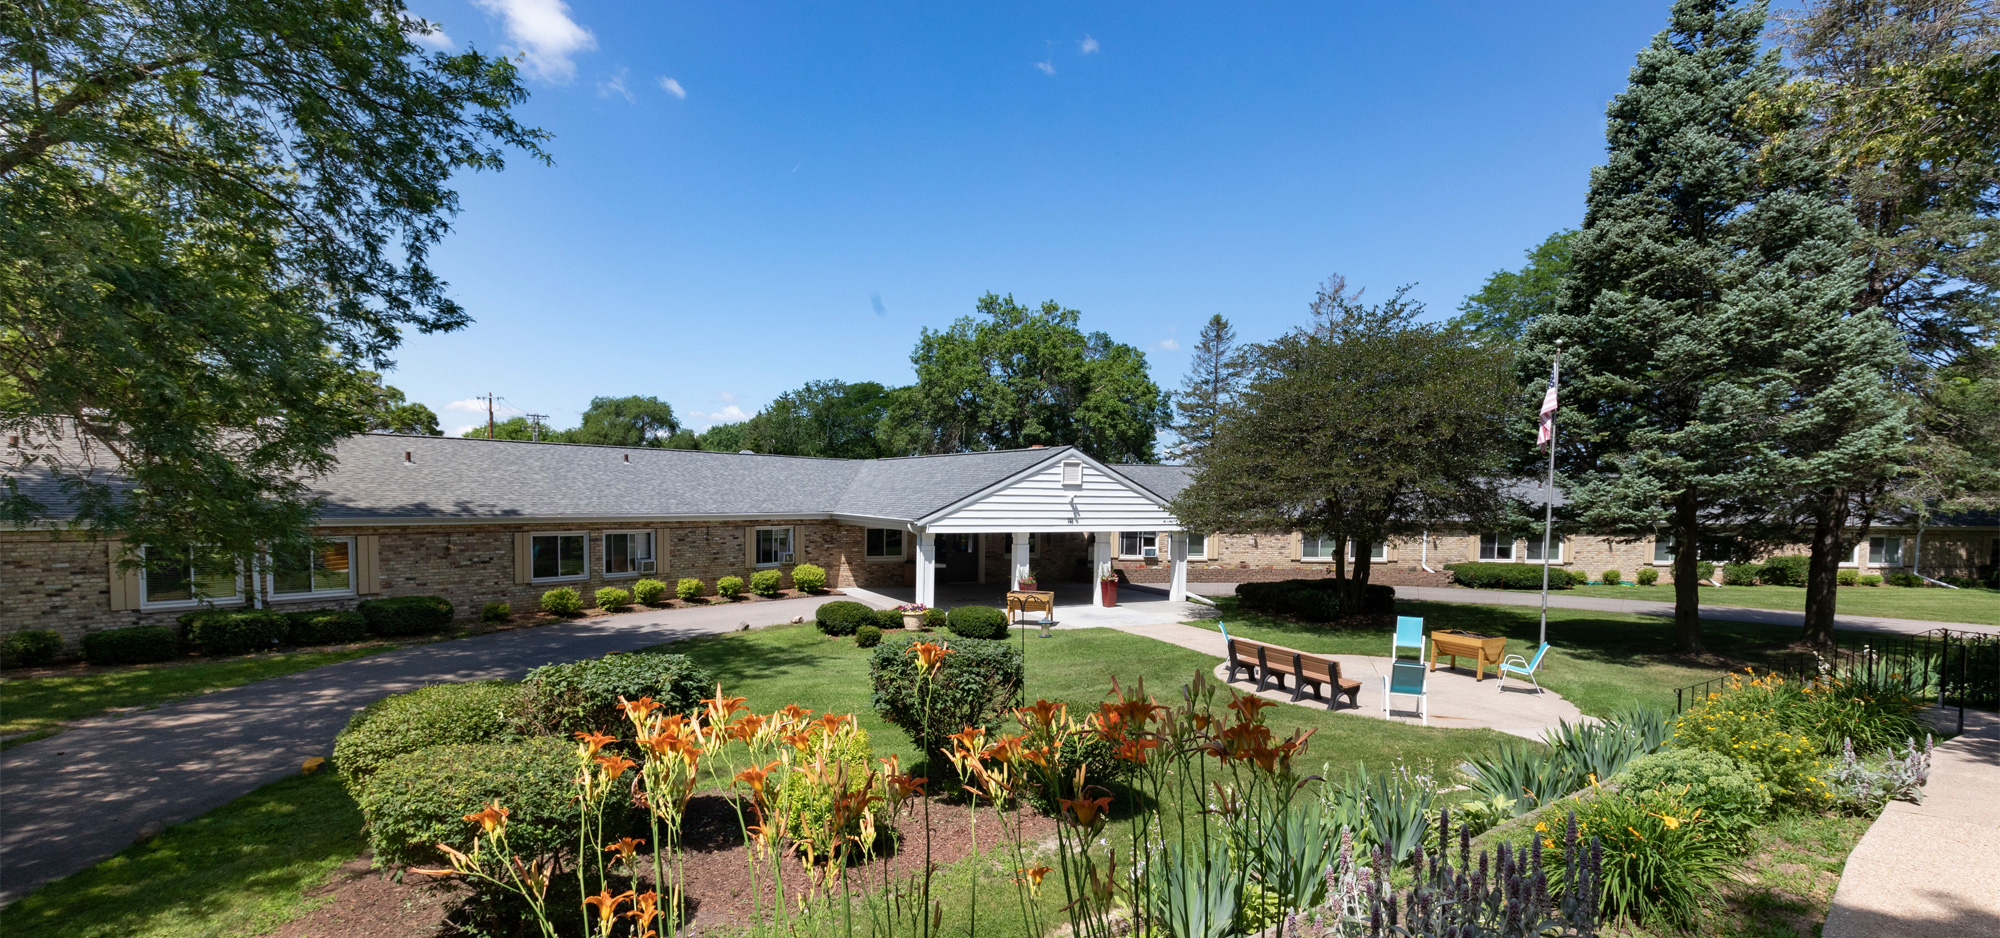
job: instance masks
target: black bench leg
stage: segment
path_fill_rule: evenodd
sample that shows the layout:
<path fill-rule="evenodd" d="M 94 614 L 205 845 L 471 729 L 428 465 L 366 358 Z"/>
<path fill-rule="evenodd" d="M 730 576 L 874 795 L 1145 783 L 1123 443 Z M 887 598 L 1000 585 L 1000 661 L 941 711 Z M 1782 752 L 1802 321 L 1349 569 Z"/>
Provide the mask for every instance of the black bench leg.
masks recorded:
<path fill-rule="evenodd" d="M 1258 651 L 1257 691 L 1261 692 L 1265 690 L 1270 676 L 1270 670 L 1265 650 L 1261 646 Z"/>

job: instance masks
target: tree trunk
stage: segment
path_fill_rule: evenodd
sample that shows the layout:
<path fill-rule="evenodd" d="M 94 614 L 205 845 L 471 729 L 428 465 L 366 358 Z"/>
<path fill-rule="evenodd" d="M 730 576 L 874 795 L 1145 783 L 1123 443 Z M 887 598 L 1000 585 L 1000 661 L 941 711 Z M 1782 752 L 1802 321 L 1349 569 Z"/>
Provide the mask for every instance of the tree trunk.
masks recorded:
<path fill-rule="evenodd" d="M 1342 598 L 1342 613 L 1348 615 L 1366 612 L 1366 587 L 1369 578 L 1371 565 L 1369 554 L 1370 547 L 1355 543 L 1355 560 L 1352 572 L 1345 585 L 1344 591 L 1347 595 Z"/>
<path fill-rule="evenodd" d="M 1824 496 L 1815 507 L 1815 525 L 1810 554 L 1802 643 L 1830 649 L 1834 643 L 1833 634 L 1843 531 L 1846 526 L 1850 504 L 1850 494 L 1843 486 Z"/>
<path fill-rule="evenodd" d="M 1700 601 L 1696 567 L 1699 552 L 1698 529 L 1699 520 L 1696 502 L 1690 494 L 1685 493 L 1676 500 L 1671 528 L 1675 542 L 1674 575 L 1675 599 L 1675 635 L 1677 649 L 1683 653 L 1700 654 L 1705 652 L 1700 621 Z"/>

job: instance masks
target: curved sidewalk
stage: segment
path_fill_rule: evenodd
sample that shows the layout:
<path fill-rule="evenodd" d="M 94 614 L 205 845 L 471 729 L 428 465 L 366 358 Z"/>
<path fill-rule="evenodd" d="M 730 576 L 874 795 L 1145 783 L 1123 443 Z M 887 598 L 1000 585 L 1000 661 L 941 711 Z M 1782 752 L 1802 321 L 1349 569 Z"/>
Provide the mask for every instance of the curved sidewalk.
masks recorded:
<path fill-rule="evenodd" d="M 697 636 L 736 630 L 746 623 L 787 622 L 836 597 L 813 597 L 738 605 L 639 612 L 434 643 L 348 661 L 212 693 L 138 713 L 85 721 L 55 736 L 0 753 L 0 903 L 11 901 L 45 882 L 88 867 L 126 847 L 145 829 L 190 819 L 275 780 L 297 773 L 305 757 L 330 754 L 333 739 L 354 712 L 378 698 L 434 683 L 517 677 L 543 663 L 572 661 Z"/>

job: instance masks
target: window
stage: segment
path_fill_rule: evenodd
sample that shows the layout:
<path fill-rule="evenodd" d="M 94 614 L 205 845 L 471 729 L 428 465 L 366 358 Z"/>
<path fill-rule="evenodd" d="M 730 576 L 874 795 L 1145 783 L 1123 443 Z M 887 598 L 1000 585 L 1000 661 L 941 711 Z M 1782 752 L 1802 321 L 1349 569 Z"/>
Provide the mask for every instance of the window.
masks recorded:
<path fill-rule="evenodd" d="M 794 555 L 793 528 L 789 527 L 756 528 L 755 560 L 757 566 L 773 566 L 792 563 Z"/>
<path fill-rule="evenodd" d="M 1542 538 L 1538 536 L 1529 536 L 1525 541 L 1524 559 L 1529 562 L 1540 563 L 1543 559 L 1542 555 L 1543 543 Z M 1562 536 L 1550 534 L 1549 539 L 1549 562 L 1558 564 L 1564 562 L 1564 550 Z"/>
<path fill-rule="evenodd" d="M 1876 536 L 1870 538 L 1868 560 L 1871 565 L 1888 566 L 1903 566 L 1902 558 L 1903 538 Z"/>
<path fill-rule="evenodd" d="M 1334 538 L 1325 536 L 1308 534 L 1303 536 L 1301 548 L 1301 559 L 1306 560 L 1318 560 L 1329 561 L 1334 559 L 1339 542 Z"/>
<path fill-rule="evenodd" d="M 1479 559 L 1485 561 L 1512 561 L 1514 557 L 1514 538 L 1510 535 L 1491 533 L 1480 535 Z"/>
<path fill-rule="evenodd" d="M 1371 545 L 1369 558 L 1371 562 L 1385 562 L 1387 553 L 1386 542 L 1377 541 Z M 1352 551 L 1352 542 L 1350 542 L 1349 560 L 1354 559 Z"/>
<path fill-rule="evenodd" d="M 242 583 L 239 566 L 232 561 L 218 561 L 208 558 L 197 558 L 193 550 L 177 551 L 170 554 L 142 547 L 141 560 L 142 605 L 161 605 L 241 602 Z"/>
<path fill-rule="evenodd" d="M 270 558 L 270 593 L 274 599 L 305 598 L 315 595 L 336 595 L 353 593 L 352 540 L 343 538 L 323 542 L 306 551 L 287 555 L 275 555 Z"/>
<path fill-rule="evenodd" d="M 1672 536 L 1658 536 L 1655 540 L 1653 551 L 1653 564 L 1671 564 L 1674 560 L 1674 541 Z"/>
<path fill-rule="evenodd" d="M 1129 557 L 1155 558 L 1159 556 L 1157 532 L 1120 532 L 1119 549 L 1120 556 Z"/>
<path fill-rule="evenodd" d="M 904 532 L 897 529 L 867 529 L 866 534 L 865 558 L 876 560 L 899 559 L 904 558 Z"/>
<path fill-rule="evenodd" d="M 649 531 L 632 532 L 608 532 L 605 536 L 605 575 L 610 576 L 634 576 L 655 571 L 654 533 Z"/>
<path fill-rule="evenodd" d="M 564 534 L 534 535 L 531 539 L 531 578 L 537 581 L 587 578 L 587 536 L 581 532 Z"/>
<path fill-rule="evenodd" d="M 1081 486 L 1083 481 L 1082 464 L 1081 460 L 1067 460 L 1062 463 L 1062 485 L 1070 487 Z"/>
<path fill-rule="evenodd" d="M 1209 543 L 1210 535 L 1189 535 L 1188 536 L 1188 560 L 1209 560 Z"/>

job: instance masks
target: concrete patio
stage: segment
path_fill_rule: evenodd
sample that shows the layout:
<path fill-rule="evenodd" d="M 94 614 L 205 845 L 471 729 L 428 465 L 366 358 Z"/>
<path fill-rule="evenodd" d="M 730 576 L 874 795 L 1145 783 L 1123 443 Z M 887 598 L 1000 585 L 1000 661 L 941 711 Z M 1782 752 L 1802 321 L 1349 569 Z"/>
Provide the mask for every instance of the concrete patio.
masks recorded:
<path fill-rule="evenodd" d="M 1193 602 L 1174 602 L 1161 590 L 1129 587 L 1118 590 L 1118 605 L 1111 607 L 1098 607 L 1091 603 L 1094 585 L 1077 582 L 1044 583 L 1044 589 L 1056 594 L 1055 627 L 1069 629 L 1095 627 L 1129 627 L 1171 624 L 1215 616 L 1213 607 Z M 1006 588 L 1000 584 L 940 583 L 936 588 L 938 594 L 935 606 L 948 609 L 959 606 L 982 605 L 1004 609 Z M 915 588 L 907 587 L 868 590 L 849 587 L 842 590 L 849 597 L 880 609 L 914 602 Z"/>

